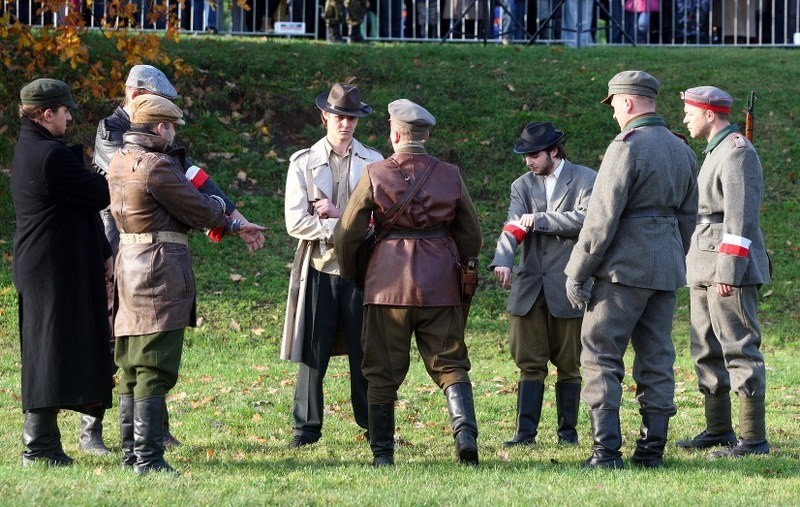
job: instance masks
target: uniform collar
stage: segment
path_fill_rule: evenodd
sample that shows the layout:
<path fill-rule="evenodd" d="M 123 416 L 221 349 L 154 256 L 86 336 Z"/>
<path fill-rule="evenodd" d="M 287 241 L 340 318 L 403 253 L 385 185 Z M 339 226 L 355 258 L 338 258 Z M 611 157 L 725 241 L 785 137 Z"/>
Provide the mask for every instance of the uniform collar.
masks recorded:
<path fill-rule="evenodd" d="M 419 154 L 426 153 L 425 149 L 424 144 L 415 142 L 408 142 L 408 143 L 398 146 L 394 149 L 396 153 L 406 153 Z"/>
<path fill-rule="evenodd" d="M 664 119 L 659 115 L 655 113 L 645 113 L 630 120 L 625 126 L 624 131 L 625 131 L 644 126 L 662 126 L 666 127 L 667 125 Z"/>
<path fill-rule="evenodd" d="M 709 153 L 720 144 L 722 140 L 732 133 L 738 132 L 738 126 L 734 124 L 730 124 L 715 134 L 709 141 L 706 147 L 703 151 L 703 153 Z"/>

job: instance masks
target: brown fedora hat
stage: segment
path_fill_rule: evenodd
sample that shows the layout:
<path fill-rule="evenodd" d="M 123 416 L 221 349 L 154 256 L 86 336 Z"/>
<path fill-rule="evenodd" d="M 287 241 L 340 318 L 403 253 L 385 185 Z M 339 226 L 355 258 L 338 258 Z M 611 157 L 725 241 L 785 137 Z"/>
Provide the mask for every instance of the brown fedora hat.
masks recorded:
<path fill-rule="evenodd" d="M 564 132 L 555 129 L 550 122 L 533 122 L 525 126 L 514 148 L 514 152 L 519 154 L 534 153 L 547 149 L 554 145 L 564 137 Z"/>
<path fill-rule="evenodd" d="M 335 83 L 328 94 L 320 94 L 316 99 L 316 104 L 319 109 L 336 115 L 362 117 L 366 116 L 372 112 L 372 108 L 361 101 L 360 91 L 357 87 L 347 84 Z"/>

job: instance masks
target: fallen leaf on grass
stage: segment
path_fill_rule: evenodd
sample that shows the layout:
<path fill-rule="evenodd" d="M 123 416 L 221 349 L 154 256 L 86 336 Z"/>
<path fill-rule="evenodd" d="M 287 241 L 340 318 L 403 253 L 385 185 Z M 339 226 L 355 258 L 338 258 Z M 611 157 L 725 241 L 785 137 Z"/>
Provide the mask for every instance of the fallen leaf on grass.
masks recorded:
<path fill-rule="evenodd" d="M 501 451 L 497 451 L 496 455 L 500 460 L 505 461 L 510 461 L 508 452 L 507 451 L 499 450 Z"/>

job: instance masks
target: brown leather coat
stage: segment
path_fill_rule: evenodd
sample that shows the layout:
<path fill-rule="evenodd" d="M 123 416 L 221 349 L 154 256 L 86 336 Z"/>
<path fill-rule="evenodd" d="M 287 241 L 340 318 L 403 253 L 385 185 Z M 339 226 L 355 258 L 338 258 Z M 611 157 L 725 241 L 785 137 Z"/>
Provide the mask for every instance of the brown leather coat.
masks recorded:
<path fill-rule="evenodd" d="M 202 229 L 223 226 L 228 220 L 222 202 L 199 192 L 186 178 L 178 159 L 182 154 L 182 150 L 170 152 L 167 141 L 155 135 L 130 132 L 125 135 L 123 148 L 118 151 L 112 159 L 109 168 L 110 209 L 121 233 L 142 233 L 164 231 L 187 233 L 192 229 Z M 176 243 L 154 243 L 150 244 L 121 244 L 116 258 L 115 273 L 116 294 L 114 331 L 116 336 L 131 336 L 172 330 L 195 325 L 196 315 L 195 284 L 188 245 Z"/>
<path fill-rule="evenodd" d="M 429 238 L 386 238 L 375 247 L 366 275 L 364 304 L 379 305 L 431 307 L 461 305 L 459 264 L 468 256 L 477 256 L 482 242 L 479 220 L 470 196 L 462 180 L 457 166 L 439 161 L 429 178 L 421 187 L 395 225 L 393 230 L 446 228 L 450 233 L 443 237 Z M 365 235 L 372 213 L 379 217 L 387 211 L 436 159 L 420 150 L 414 153 L 401 151 L 383 161 L 370 164 L 352 194 L 346 210 L 337 227 L 335 243 L 342 276 L 352 278 L 355 274 L 355 252 Z"/>

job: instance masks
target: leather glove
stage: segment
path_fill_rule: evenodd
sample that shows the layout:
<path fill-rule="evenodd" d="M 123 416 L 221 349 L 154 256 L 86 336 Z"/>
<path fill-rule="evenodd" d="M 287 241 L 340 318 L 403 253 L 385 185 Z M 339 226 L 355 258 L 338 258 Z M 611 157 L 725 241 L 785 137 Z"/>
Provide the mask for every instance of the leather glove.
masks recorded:
<path fill-rule="evenodd" d="M 566 294 L 571 306 L 575 309 L 582 309 L 590 300 L 591 296 L 591 292 L 585 288 L 586 282 L 577 281 L 568 277 L 566 284 Z"/>

